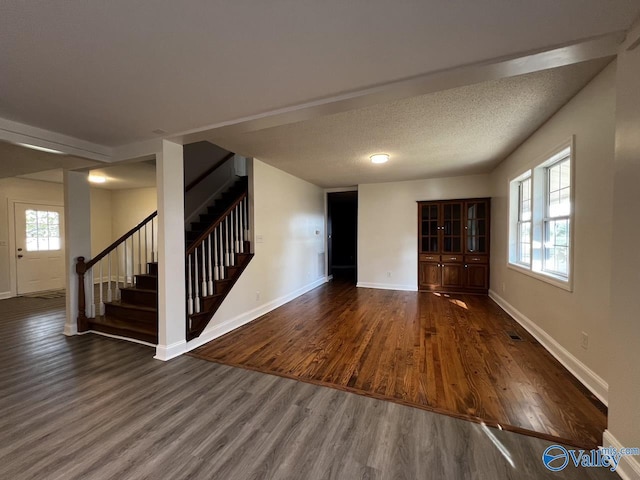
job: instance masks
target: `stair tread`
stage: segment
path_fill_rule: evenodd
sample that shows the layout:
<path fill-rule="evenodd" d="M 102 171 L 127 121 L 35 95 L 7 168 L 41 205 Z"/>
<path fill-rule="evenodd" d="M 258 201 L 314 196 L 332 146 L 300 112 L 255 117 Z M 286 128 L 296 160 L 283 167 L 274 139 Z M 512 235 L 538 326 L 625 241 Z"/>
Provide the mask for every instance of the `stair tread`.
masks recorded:
<path fill-rule="evenodd" d="M 148 277 L 157 278 L 157 275 L 145 273 L 143 274 L 135 274 L 136 277 Z"/>
<path fill-rule="evenodd" d="M 157 290 L 153 289 L 148 289 L 142 288 L 135 286 L 131 287 L 123 287 L 119 289 L 122 290 L 126 290 L 139 292 L 148 293 L 153 293 L 157 294 Z"/>
<path fill-rule="evenodd" d="M 141 305 L 134 304 L 118 301 L 115 301 L 111 302 L 105 302 L 105 305 L 112 305 L 125 308 L 129 308 L 135 310 L 147 311 L 152 312 L 157 312 L 157 308 Z"/>

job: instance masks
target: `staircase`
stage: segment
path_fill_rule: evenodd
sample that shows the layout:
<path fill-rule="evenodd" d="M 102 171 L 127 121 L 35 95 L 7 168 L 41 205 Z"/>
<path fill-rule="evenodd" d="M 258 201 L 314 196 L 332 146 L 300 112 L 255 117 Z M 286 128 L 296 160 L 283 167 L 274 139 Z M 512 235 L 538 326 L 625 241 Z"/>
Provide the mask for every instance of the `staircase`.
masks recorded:
<path fill-rule="evenodd" d="M 86 262 L 80 256 L 76 269 L 79 276 L 79 305 L 78 330 L 100 332 L 154 344 L 158 344 L 158 266 L 155 245 L 157 236 L 154 213 L 92 260 Z M 200 335 L 252 258 L 248 236 L 248 186 L 247 177 L 238 177 L 235 183 L 226 190 L 198 219 L 185 234 L 187 268 L 185 279 L 188 294 L 186 336 L 190 340 Z M 90 285 L 97 284 L 94 289 L 85 288 L 85 277 Z"/>

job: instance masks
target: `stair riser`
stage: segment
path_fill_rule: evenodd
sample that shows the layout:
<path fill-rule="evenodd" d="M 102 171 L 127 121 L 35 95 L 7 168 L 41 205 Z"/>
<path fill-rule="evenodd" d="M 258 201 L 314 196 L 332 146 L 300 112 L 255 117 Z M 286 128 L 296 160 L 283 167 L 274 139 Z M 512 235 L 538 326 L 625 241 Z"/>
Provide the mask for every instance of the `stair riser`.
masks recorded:
<path fill-rule="evenodd" d="M 158 336 L 154 334 L 146 334 L 141 332 L 127 331 L 120 330 L 119 328 L 116 328 L 105 325 L 103 325 L 89 321 L 89 329 L 100 332 L 123 337 L 136 339 L 142 341 L 154 344 L 158 344 Z"/>
<path fill-rule="evenodd" d="M 157 307 L 157 292 L 151 292 L 131 290 L 121 290 L 121 296 L 122 302 L 132 304 L 151 307 Z"/>
<path fill-rule="evenodd" d="M 136 285 L 138 288 L 156 290 L 157 292 L 157 277 L 153 277 L 143 276 L 136 275 Z"/>
<path fill-rule="evenodd" d="M 134 323 L 143 324 L 157 324 L 157 312 L 134 309 L 119 305 L 113 304 L 105 304 L 105 314 L 116 318 Z"/>

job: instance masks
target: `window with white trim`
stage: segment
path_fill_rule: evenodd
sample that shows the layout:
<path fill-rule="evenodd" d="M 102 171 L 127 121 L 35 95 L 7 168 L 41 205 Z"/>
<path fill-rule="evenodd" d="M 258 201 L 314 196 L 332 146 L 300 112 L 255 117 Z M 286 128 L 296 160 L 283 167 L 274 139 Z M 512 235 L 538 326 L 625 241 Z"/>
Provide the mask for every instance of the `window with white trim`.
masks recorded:
<path fill-rule="evenodd" d="M 570 290 L 572 238 L 571 234 L 573 210 L 573 159 L 571 146 L 569 142 L 540 164 L 518 176 L 510 182 L 510 197 L 509 264 L 527 273 Z"/>

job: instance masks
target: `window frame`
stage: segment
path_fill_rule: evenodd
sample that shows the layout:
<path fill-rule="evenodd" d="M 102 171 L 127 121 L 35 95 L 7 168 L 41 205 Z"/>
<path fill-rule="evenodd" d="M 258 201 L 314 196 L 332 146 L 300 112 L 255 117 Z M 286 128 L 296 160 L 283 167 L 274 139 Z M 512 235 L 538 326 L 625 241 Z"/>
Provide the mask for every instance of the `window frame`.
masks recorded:
<path fill-rule="evenodd" d="M 575 209 L 575 139 L 573 135 L 570 139 L 552 149 L 546 154 L 536 158 L 527 169 L 509 180 L 509 221 L 507 263 L 508 268 L 532 277 L 568 291 L 573 292 L 573 275 L 575 243 L 574 239 L 575 229 L 574 213 Z M 568 220 L 567 259 L 567 275 L 545 268 L 544 263 L 546 257 L 545 244 L 549 221 L 555 221 L 564 219 Z M 568 215 L 560 215 L 551 217 L 549 213 L 549 169 L 565 160 L 569 160 L 569 197 L 570 207 Z M 517 188 L 526 178 L 531 178 L 531 241 L 530 264 L 519 262 L 519 232 L 520 194 Z"/>
<path fill-rule="evenodd" d="M 522 217 L 523 195 L 523 184 L 528 181 L 529 185 L 529 210 L 531 215 L 532 213 L 532 205 L 533 201 L 532 188 L 532 175 L 530 170 L 526 175 L 526 176 L 518 180 L 518 214 L 516 230 L 516 256 L 515 261 L 518 265 L 522 265 L 526 268 L 530 268 L 532 260 L 532 215 L 529 220 L 523 220 Z M 521 228 L 523 224 L 529 224 L 529 250 L 528 255 L 529 259 L 528 263 L 522 261 L 522 232 Z"/>

